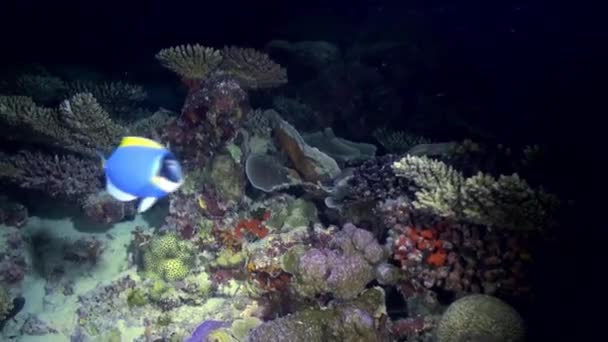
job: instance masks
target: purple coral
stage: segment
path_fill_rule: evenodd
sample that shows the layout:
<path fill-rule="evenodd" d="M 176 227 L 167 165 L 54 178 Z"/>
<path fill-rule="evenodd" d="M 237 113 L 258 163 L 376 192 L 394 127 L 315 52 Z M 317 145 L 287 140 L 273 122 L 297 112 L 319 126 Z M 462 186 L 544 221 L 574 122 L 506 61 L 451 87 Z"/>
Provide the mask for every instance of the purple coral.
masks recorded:
<path fill-rule="evenodd" d="M 206 341 L 207 336 L 215 330 L 230 326 L 230 323 L 214 320 L 206 320 L 196 328 L 191 337 L 185 340 L 185 342 L 197 342 Z"/>
<path fill-rule="evenodd" d="M 71 155 L 59 156 L 51 156 L 41 153 L 33 153 L 25 151 L 17 155 L 9 157 L 9 163 L 16 170 L 11 177 L 11 181 L 26 189 L 37 190 L 42 191 L 52 197 L 65 198 L 78 201 L 82 199 L 89 194 L 98 192 L 102 187 L 102 170 L 100 166 L 91 160 L 83 159 Z"/>

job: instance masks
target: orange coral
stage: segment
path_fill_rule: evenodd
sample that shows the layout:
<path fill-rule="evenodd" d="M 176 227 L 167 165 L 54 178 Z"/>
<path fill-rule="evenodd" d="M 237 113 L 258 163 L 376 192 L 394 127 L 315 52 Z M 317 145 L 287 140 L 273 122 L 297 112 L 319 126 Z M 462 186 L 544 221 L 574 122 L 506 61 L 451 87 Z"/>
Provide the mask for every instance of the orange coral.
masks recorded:
<path fill-rule="evenodd" d="M 431 265 L 439 267 L 445 265 L 447 258 L 447 253 L 443 250 L 441 250 L 437 252 L 432 254 L 428 257 L 427 262 Z"/>

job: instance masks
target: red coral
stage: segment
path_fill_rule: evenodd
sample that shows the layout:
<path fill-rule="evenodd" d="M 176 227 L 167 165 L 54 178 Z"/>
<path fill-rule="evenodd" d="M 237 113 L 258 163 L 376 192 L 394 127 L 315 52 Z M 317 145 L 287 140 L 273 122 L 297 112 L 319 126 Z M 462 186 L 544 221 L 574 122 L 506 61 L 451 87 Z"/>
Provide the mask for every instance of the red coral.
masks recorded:
<path fill-rule="evenodd" d="M 265 211 L 262 220 L 256 219 L 246 219 L 239 222 L 235 228 L 235 235 L 240 238 L 243 238 L 245 234 L 243 231 L 244 230 L 254 235 L 259 238 L 264 238 L 268 233 L 268 228 L 264 224 L 265 221 L 270 218 L 270 211 Z"/>

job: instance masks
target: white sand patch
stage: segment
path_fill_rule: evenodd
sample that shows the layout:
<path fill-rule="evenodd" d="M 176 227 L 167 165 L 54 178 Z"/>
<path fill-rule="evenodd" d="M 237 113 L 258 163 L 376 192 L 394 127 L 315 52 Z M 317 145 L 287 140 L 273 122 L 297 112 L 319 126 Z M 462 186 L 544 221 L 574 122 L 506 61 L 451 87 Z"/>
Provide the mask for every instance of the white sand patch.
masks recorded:
<path fill-rule="evenodd" d="M 102 240 L 105 248 L 97 264 L 75 270 L 66 269 L 64 275 L 73 281 L 73 293 L 65 295 L 59 291 L 52 291 L 50 295 L 45 294 L 46 279 L 34 272 L 28 272 L 22 284 L 22 295 L 26 300 L 25 306 L 18 316 L 25 316 L 29 314 L 34 314 L 44 321 L 51 327 L 58 330 L 59 334 L 40 336 L 22 336 L 16 341 L 69 341 L 69 337 L 73 331 L 77 321 L 78 296 L 83 295 L 99 286 L 105 285 L 127 274 L 131 274 L 137 279 L 134 269 L 129 269 L 127 257 L 128 253 L 127 249 L 130 243 L 135 227 L 140 226 L 145 229 L 149 229 L 149 224 L 139 215 L 132 221 L 119 223 L 114 225 L 107 231 L 94 233 L 78 231 L 71 219 L 50 219 L 35 217 L 30 217 L 27 225 L 21 229 L 25 236 L 31 236 L 45 234 L 50 238 L 68 242 L 87 237 Z M 29 247 L 28 266 L 34 258 L 31 247 Z M 129 335 L 137 336 L 144 331 L 129 331 Z M 7 328 L 1 334 L 8 337 Z"/>

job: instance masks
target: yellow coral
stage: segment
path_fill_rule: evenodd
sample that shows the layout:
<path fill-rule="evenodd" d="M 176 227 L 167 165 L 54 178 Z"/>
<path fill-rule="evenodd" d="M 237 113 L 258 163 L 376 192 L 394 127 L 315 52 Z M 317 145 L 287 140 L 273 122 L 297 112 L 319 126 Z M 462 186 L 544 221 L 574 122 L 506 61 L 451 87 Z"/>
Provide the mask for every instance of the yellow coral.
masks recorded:
<path fill-rule="evenodd" d="M 180 280 L 187 276 L 193 256 L 193 247 L 188 241 L 180 241 L 176 234 L 167 234 L 153 239 L 148 249 L 144 251 L 143 260 L 144 269 L 147 275 L 151 277 L 157 276 L 163 278 L 168 281 Z"/>
<path fill-rule="evenodd" d="M 164 278 L 168 281 L 174 281 L 181 280 L 188 275 L 188 268 L 181 259 L 174 258 L 172 259 L 165 260 L 162 267 L 163 271 Z"/>
<path fill-rule="evenodd" d="M 154 238 L 150 245 L 150 250 L 153 255 L 157 257 L 164 257 L 172 255 L 178 248 L 178 238 L 176 234 L 167 234 Z"/>

